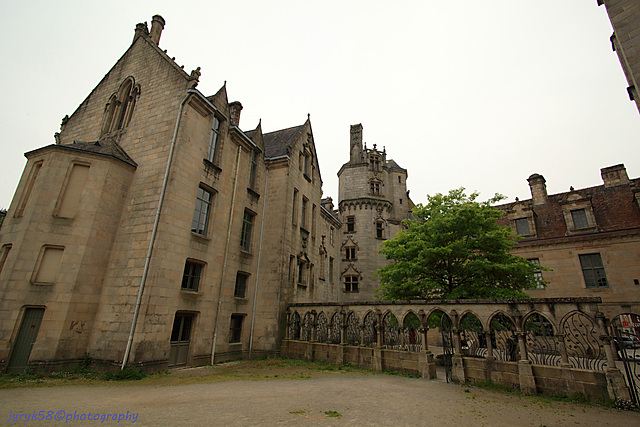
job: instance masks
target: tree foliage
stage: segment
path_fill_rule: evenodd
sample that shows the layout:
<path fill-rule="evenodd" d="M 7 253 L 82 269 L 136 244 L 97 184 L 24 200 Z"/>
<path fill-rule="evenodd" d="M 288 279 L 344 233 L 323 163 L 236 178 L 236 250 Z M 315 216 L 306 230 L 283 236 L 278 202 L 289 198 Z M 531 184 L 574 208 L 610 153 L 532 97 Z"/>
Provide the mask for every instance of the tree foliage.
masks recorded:
<path fill-rule="evenodd" d="M 429 197 L 427 205 L 417 205 L 412 213 L 418 220 L 404 220 L 405 229 L 394 238 L 384 242 L 381 251 L 391 263 L 376 270 L 381 283 L 376 296 L 388 300 L 437 299 L 524 298 L 528 297 L 522 289 L 535 289 L 540 282 L 534 275 L 535 270 L 545 269 L 509 252 L 517 240 L 511 227 L 498 225 L 497 221 L 504 212 L 490 205 L 504 198 L 497 194 L 486 202 L 477 202 L 478 193 L 467 196 L 463 188 L 452 190 L 447 195 L 437 194 Z"/>

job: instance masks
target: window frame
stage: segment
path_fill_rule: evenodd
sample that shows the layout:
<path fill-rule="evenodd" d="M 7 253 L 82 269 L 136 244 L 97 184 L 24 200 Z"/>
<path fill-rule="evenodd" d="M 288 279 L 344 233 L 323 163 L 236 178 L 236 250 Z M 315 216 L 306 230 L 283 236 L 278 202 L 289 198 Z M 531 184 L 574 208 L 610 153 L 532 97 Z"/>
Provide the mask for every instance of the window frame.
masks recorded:
<path fill-rule="evenodd" d="M 609 283 L 607 278 L 603 260 L 600 253 L 587 253 L 583 254 L 578 254 L 579 262 L 582 271 L 586 289 L 594 289 L 609 288 Z M 600 280 L 604 280 L 605 285 L 600 285 Z M 594 265 L 593 260 L 597 261 L 598 265 Z M 584 265 L 588 263 L 590 265 Z"/>
<path fill-rule="evenodd" d="M 242 329 L 244 319 L 246 316 L 246 314 L 240 313 L 233 313 L 230 318 L 229 341 L 229 343 L 241 343 L 242 339 Z"/>
<path fill-rule="evenodd" d="M 534 272 L 534 278 L 538 284 L 536 289 L 545 289 L 545 287 L 543 283 L 544 279 L 543 277 L 542 270 L 537 268 Z M 531 259 L 526 259 L 530 262 L 539 266 L 541 265 L 540 262 L 539 258 L 529 258 Z"/>
<path fill-rule="evenodd" d="M 248 286 L 250 275 L 249 273 L 242 271 L 238 271 L 236 275 L 236 280 L 234 290 L 234 298 L 239 298 L 246 299 L 246 293 Z M 239 278 L 243 278 L 241 286 L 240 284 Z"/>
<path fill-rule="evenodd" d="M 206 237 L 209 230 L 209 226 L 215 193 L 215 192 L 206 187 L 199 185 L 194 210 L 191 226 L 191 232 L 196 235 L 203 237 Z M 208 201 L 202 198 L 206 193 L 210 196 Z M 207 206 L 206 212 L 203 213 L 202 206 Z M 203 229 L 199 228 L 203 225 Z M 195 223 L 196 228 L 193 227 Z"/>
<path fill-rule="evenodd" d="M 240 245 L 242 250 L 248 253 L 251 253 L 252 237 L 256 214 L 248 209 L 245 209 L 242 222 L 242 226 L 240 240 Z"/>
<path fill-rule="evenodd" d="M 359 291 L 359 275 L 350 274 L 349 275 L 345 275 L 343 278 L 343 284 L 344 286 L 343 291 L 349 293 L 358 293 Z M 354 287 L 355 284 L 355 289 Z"/>
<path fill-rule="evenodd" d="M 219 147 L 220 137 L 221 136 L 220 132 L 222 121 L 219 117 L 214 114 L 212 119 L 210 139 L 209 140 L 207 152 L 207 160 L 214 164 L 216 163 L 216 159 L 219 151 Z"/>
<path fill-rule="evenodd" d="M 356 231 L 355 226 L 356 221 L 355 220 L 355 216 L 348 216 L 346 217 L 347 233 L 352 233 Z"/>
<path fill-rule="evenodd" d="M 185 261 L 185 265 L 181 285 L 181 290 L 184 291 L 195 292 L 199 292 L 199 286 L 203 273 L 205 265 L 202 261 L 195 260 L 190 258 Z"/>

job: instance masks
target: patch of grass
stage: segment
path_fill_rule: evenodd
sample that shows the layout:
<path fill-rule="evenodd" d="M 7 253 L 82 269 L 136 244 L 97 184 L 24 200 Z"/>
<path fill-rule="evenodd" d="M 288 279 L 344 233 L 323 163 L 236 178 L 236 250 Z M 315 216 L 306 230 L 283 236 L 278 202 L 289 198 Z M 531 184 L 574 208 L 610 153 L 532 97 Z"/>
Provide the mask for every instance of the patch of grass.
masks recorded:
<path fill-rule="evenodd" d="M 103 374 L 105 380 L 112 381 L 129 381 L 140 380 L 150 375 L 141 369 L 135 367 L 130 365 L 126 365 L 123 370 L 110 371 Z"/>
<path fill-rule="evenodd" d="M 306 410 L 302 409 L 295 411 L 291 411 L 288 413 L 295 415 L 301 415 L 306 413 Z"/>
<path fill-rule="evenodd" d="M 336 411 L 325 411 L 324 413 L 327 417 L 338 418 L 342 418 L 342 415 Z"/>
<path fill-rule="evenodd" d="M 400 376 L 410 378 L 420 378 L 420 375 L 410 373 L 410 372 L 401 371 L 393 370 L 388 370 L 384 369 L 382 373 L 389 375 L 396 376 Z"/>

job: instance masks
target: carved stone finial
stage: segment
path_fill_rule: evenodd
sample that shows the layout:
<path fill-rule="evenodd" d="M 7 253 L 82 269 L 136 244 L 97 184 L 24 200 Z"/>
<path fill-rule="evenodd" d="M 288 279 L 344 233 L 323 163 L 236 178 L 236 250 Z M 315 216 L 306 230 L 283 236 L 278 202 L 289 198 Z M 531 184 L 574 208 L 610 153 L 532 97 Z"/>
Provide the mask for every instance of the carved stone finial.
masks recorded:
<path fill-rule="evenodd" d="M 69 120 L 69 116 L 67 115 L 65 115 L 62 120 L 61 123 L 60 129 L 63 130 L 64 126 L 66 125 Z"/>
<path fill-rule="evenodd" d="M 55 144 L 58 145 L 60 145 L 61 141 L 60 140 L 60 134 L 59 132 L 55 132 L 54 135 Z"/>
<path fill-rule="evenodd" d="M 515 197 L 515 201 L 518 202 L 519 200 L 519 198 L 517 197 Z"/>
<path fill-rule="evenodd" d="M 572 186 L 570 186 L 570 191 L 574 191 L 574 187 Z"/>
<path fill-rule="evenodd" d="M 191 71 L 190 78 L 192 79 L 199 80 L 199 79 L 201 75 L 201 71 L 200 73 L 201 68 L 199 67 L 195 68 L 197 69 Z"/>

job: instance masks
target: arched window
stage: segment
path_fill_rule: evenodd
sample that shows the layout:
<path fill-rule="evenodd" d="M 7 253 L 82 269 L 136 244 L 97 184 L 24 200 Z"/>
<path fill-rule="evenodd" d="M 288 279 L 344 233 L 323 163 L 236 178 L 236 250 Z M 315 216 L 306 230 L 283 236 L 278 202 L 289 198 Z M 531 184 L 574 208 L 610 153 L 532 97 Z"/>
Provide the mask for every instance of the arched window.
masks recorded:
<path fill-rule="evenodd" d="M 113 93 L 105 107 L 101 137 L 109 135 L 126 128 L 130 123 L 137 99 L 140 94 L 140 86 L 135 84 L 134 78 L 130 76 L 123 81 L 117 92 Z"/>

